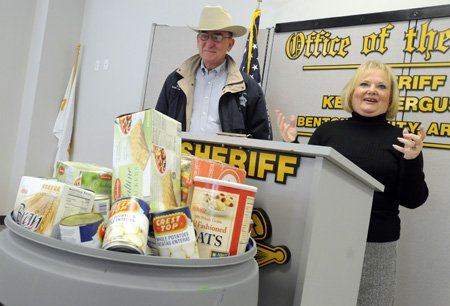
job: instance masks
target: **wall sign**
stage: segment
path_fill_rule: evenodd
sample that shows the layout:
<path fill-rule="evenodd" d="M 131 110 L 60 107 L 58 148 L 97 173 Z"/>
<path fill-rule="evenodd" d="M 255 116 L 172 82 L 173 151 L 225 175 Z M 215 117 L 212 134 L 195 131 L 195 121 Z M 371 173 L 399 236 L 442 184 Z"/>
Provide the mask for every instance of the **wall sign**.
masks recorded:
<path fill-rule="evenodd" d="M 275 30 L 274 50 L 279 50 L 279 56 L 272 57 L 269 78 L 267 82 L 267 99 L 275 109 L 280 109 L 287 114 L 294 114 L 297 119 L 298 135 L 307 137 L 311 136 L 315 128 L 326 121 L 346 119 L 350 115 L 343 111 L 340 96 L 340 91 L 359 64 L 369 59 L 377 59 L 390 65 L 397 75 L 400 92 L 400 103 L 399 112 L 396 119 L 392 124 L 410 129 L 414 133 L 421 124 L 426 128 L 427 137 L 424 146 L 429 148 L 450 149 L 450 80 L 450 27 L 450 5 L 431 8 L 346 17 L 294 23 L 278 24 Z M 281 73 L 284 78 L 278 78 Z"/>
<path fill-rule="evenodd" d="M 238 168 L 245 169 L 247 173 L 247 177 L 260 180 L 266 180 L 267 173 L 275 173 L 275 182 L 285 184 L 288 177 L 297 175 L 297 171 L 299 167 L 300 159 L 299 155 L 270 151 L 245 149 L 237 147 L 225 147 L 220 145 L 214 144 L 197 143 L 184 141 L 182 144 L 182 153 L 194 155 L 203 158 L 211 159 L 224 162 Z"/>

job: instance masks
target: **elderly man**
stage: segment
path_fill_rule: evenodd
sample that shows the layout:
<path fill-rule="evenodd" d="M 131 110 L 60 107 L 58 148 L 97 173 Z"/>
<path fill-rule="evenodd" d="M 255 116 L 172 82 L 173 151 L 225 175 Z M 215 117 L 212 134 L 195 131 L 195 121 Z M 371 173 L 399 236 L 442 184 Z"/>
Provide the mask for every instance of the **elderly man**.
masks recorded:
<path fill-rule="evenodd" d="M 237 25 L 233 25 L 231 15 L 221 6 L 205 6 L 202 11 L 198 27 L 190 28 L 197 32 L 197 45 L 199 53 L 189 58 L 177 69 L 167 77 L 157 102 L 155 109 L 181 122 L 183 131 L 188 131 L 194 133 L 214 134 L 218 132 L 236 133 L 249 135 L 254 138 L 272 140 L 272 132 L 263 92 L 259 85 L 248 75 L 240 71 L 238 66 L 228 53 L 233 47 L 235 42 L 234 37 L 244 36 L 247 28 Z"/>

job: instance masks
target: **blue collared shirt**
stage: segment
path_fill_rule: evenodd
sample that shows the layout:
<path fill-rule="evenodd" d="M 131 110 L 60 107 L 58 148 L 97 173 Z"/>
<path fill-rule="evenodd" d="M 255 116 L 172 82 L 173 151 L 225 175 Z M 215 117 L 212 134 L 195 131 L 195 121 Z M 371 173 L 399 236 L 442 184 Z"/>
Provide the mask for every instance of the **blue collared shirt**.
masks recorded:
<path fill-rule="evenodd" d="M 226 65 L 226 61 L 219 66 L 209 71 L 207 70 L 202 61 L 200 67 L 197 71 L 195 79 L 195 87 L 194 91 L 192 115 L 191 116 L 190 132 L 201 134 L 214 134 L 222 131 L 221 126 L 218 107 L 219 105 L 219 100 L 222 94 L 222 90 L 225 85 L 228 73 Z"/>

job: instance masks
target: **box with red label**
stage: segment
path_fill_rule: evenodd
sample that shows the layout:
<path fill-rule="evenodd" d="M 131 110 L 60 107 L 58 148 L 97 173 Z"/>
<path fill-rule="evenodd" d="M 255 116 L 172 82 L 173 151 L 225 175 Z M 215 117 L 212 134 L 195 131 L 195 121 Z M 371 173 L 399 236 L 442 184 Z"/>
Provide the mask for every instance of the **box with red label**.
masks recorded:
<path fill-rule="evenodd" d="M 143 111 L 122 115 L 116 118 L 114 128 L 113 165 L 113 180 L 112 201 L 125 197 L 137 197 L 147 202 L 150 206 L 152 212 L 162 211 L 179 207 L 180 203 L 180 169 L 181 147 L 181 123 L 153 109 L 148 109 Z"/>
<path fill-rule="evenodd" d="M 112 170 L 109 168 L 89 163 L 70 161 L 58 161 L 57 163 L 55 177 L 60 182 L 91 190 L 97 194 L 111 195 Z"/>
<path fill-rule="evenodd" d="M 181 199 L 182 203 L 189 203 L 189 196 L 192 191 L 193 183 L 193 179 L 195 176 L 199 176 L 222 180 L 241 184 L 245 183 L 246 177 L 246 170 L 238 168 L 222 162 L 198 157 L 186 154 L 182 154 L 181 165 Z"/>

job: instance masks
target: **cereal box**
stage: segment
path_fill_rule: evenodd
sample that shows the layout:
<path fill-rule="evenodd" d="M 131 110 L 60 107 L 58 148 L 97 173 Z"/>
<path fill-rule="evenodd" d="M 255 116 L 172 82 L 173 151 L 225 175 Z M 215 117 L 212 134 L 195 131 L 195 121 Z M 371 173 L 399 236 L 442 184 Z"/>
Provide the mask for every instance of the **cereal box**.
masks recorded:
<path fill-rule="evenodd" d="M 111 192 L 112 169 L 93 164 L 71 161 L 58 161 L 57 163 L 55 176 L 58 181 L 90 190 L 98 194 L 106 194 L 110 196 Z"/>
<path fill-rule="evenodd" d="M 61 219 L 67 216 L 91 211 L 93 206 L 94 198 L 95 194 L 93 192 L 53 180 L 48 179 L 25 176 L 21 179 L 13 213 L 13 217 L 17 224 L 31 231 L 39 233 L 48 236 L 57 237 L 59 232 L 58 225 Z"/>
<path fill-rule="evenodd" d="M 114 128 L 113 169 L 113 184 L 112 197 L 113 201 L 123 197 L 131 196 L 139 198 L 149 203 L 152 213 L 177 208 L 180 204 L 180 168 L 181 146 L 181 123 L 153 109 L 148 109 L 140 112 L 122 115 L 116 118 Z"/>

